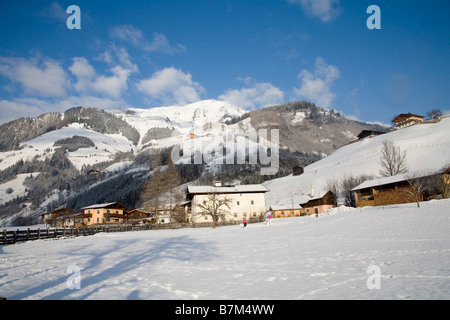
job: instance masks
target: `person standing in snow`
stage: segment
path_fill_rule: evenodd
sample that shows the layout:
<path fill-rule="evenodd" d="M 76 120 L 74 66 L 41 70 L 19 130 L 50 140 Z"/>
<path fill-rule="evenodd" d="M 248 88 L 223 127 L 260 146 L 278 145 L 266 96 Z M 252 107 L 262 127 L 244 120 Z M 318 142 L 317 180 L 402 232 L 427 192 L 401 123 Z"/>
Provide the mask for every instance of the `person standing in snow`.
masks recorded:
<path fill-rule="evenodd" d="M 243 221 L 244 229 L 247 225 L 247 221 L 245 215 L 243 218 Z"/>
<path fill-rule="evenodd" d="M 271 211 L 268 211 L 267 215 L 266 216 L 266 225 L 270 225 L 271 223 L 271 217 L 272 219 Z"/>

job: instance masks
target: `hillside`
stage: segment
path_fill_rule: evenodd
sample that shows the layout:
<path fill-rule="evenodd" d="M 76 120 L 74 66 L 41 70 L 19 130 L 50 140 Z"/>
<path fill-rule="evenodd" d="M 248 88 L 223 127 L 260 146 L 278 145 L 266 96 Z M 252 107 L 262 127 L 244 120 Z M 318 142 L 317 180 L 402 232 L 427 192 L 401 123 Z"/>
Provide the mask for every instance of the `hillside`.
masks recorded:
<path fill-rule="evenodd" d="M 327 157 L 305 167 L 303 175 L 297 176 L 291 175 L 266 182 L 265 186 L 270 190 L 266 195 L 266 206 L 272 205 L 289 207 L 293 204 L 303 203 L 311 199 L 311 191 L 316 195 L 323 194 L 328 191 L 328 182 L 339 181 L 345 177 L 365 175 L 375 178 L 379 176 L 380 165 L 379 163 L 382 144 L 386 139 L 394 142 L 396 146 L 406 153 L 409 172 L 426 172 L 433 173 L 450 164 L 450 118 L 447 117 L 436 123 L 424 123 L 401 129 L 392 131 L 386 134 L 356 142 L 343 146 Z"/>
<path fill-rule="evenodd" d="M 244 229 L 239 226 L 116 233 L 103 233 L 91 236 L 57 240 L 42 240 L 4 246 L 0 268 L 0 293 L 9 300 L 26 299 L 83 299 L 210 300 L 257 300 L 388 299 L 392 300 L 413 299 L 450 299 L 449 214 L 450 199 L 426 202 L 420 209 L 413 204 L 361 209 L 338 208 L 326 215 L 273 220 L 269 227 L 262 223 L 249 225 Z M 80 288 L 70 290 L 66 284 L 74 286 L 75 270 L 79 270 Z M 167 310 L 168 317 L 173 314 L 173 310 Z M 203 302 L 199 301 L 195 305 L 201 306 Z"/>
<path fill-rule="evenodd" d="M 353 140 L 362 129 L 379 130 L 378 126 L 352 121 L 333 111 L 323 110 L 308 102 L 297 102 L 250 112 L 224 101 L 206 100 L 183 106 L 174 106 L 145 109 L 132 108 L 106 111 L 94 108 L 80 107 L 72 108 L 63 113 L 49 113 L 33 119 L 22 118 L 0 126 L 0 225 L 35 223 L 38 215 L 68 203 L 77 211 L 81 206 L 93 203 L 119 201 L 134 209 L 142 203 L 139 194 L 143 184 L 149 177 L 153 166 L 153 154 L 161 154 L 162 165 L 166 164 L 174 146 L 185 147 L 183 155 L 176 164 L 183 183 L 210 183 L 214 177 L 228 183 L 259 183 L 291 173 L 293 165 L 306 166 L 320 159 Z M 245 137 L 252 133 L 259 133 L 261 129 L 279 129 L 279 145 L 271 145 L 279 150 L 279 161 L 275 175 L 261 175 L 262 165 L 259 157 L 257 163 L 251 163 L 250 159 L 257 148 L 257 141 L 249 139 L 248 144 L 239 150 L 232 151 L 233 163 L 229 164 L 220 153 L 239 136 Z M 197 152 L 201 153 L 200 163 L 191 160 Z M 88 175 L 91 169 L 97 169 L 98 175 Z M 243 157 L 243 163 L 236 160 L 240 151 Z M 199 150 L 188 149 L 192 146 L 200 146 Z"/>

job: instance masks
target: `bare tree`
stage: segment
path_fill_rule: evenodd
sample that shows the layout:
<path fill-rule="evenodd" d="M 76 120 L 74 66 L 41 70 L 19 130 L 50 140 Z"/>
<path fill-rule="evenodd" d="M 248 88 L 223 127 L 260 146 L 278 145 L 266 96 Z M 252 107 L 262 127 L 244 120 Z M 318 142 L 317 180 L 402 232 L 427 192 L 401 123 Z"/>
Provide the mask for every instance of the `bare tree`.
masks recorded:
<path fill-rule="evenodd" d="M 371 176 L 362 174 L 364 175 L 355 176 L 351 175 L 349 176 L 345 175 L 343 176 L 339 185 L 340 190 L 340 194 L 345 198 L 345 205 L 348 206 L 355 206 L 355 202 L 354 195 L 352 191 L 352 189 L 356 187 L 362 183 L 368 180 L 370 180 L 373 178 Z"/>
<path fill-rule="evenodd" d="M 433 109 L 432 111 L 427 112 L 428 117 L 431 119 L 438 119 L 443 116 L 443 114 L 441 110 L 437 109 Z"/>
<path fill-rule="evenodd" d="M 335 205 L 337 205 L 337 200 L 339 199 L 340 195 L 340 189 L 338 180 L 335 178 L 328 178 L 326 182 L 327 184 L 327 189 L 336 195 L 336 201 Z"/>
<path fill-rule="evenodd" d="M 404 191 L 406 194 L 411 196 L 416 202 L 417 203 L 417 207 L 420 207 L 420 201 L 422 198 L 423 193 L 427 190 L 427 187 L 424 178 L 417 177 L 416 175 L 410 175 L 406 177 L 406 179 L 411 189 L 405 188 Z"/>
<path fill-rule="evenodd" d="M 400 148 L 395 146 L 394 142 L 389 140 L 385 140 L 382 147 L 380 161 L 381 168 L 379 172 L 381 176 L 386 177 L 404 173 L 408 172 L 407 162 L 406 157 L 406 152 L 401 152 Z"/>
<path fill-rule="evenodd" d="M 173 210 L 174 206 L 173 199 L 174 191 L 175 187 L 179 186 L 180 184 L 181 179 L 177 169 L 171 158 L 169 158 L 168 163 L 167 169 L 164 173 L 165 177 L 165 184 L 168 189 L 170 192 L 170 210 Z"/>
<path fill-rule="evenodd" d="M 201 211 L 198 213 L 204 216 L 210 216 L 213 221 L 213 228 L 217 227 L 216 226 L 216 222 L 220 219 L 225 219 L 226 215 L 231 213 L 224 208 L 230 209 L 232 200 L 226 196 L 222 196 L 215 193 L 211 193 L 207 195 L 207 200 L 202 203 L 196 205 Z"/>
<path fill-rule="evenodd" d="M 167 187 L 165 185 L 165 177 L 160 167 L 160 154 L 154 156 L 152 163 L 153 171 L 149 179 L 144 185 L 143 189 L 141 193 L 141 197 L 144 203 L 144 209 L 152 213 L 156 216 L 161 209 L 162 205 L 161 198 L 162 194 L 167 191 Z"/>

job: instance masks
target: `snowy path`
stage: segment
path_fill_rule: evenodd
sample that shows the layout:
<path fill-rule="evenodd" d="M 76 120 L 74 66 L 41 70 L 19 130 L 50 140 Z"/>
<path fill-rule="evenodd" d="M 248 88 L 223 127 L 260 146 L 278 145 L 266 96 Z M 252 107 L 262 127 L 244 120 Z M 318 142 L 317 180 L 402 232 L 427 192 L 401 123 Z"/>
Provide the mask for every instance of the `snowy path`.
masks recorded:
<path fill-rule="evenodd" d="M 12 299 L 393 299 L 450 299 L 450 200 L 424 202 L 419 210 L 414 204 L 378 208 L 353 209 L 319 217 L 303 217 L 272 220 L 272 225 L 254 224 L 244 229 L 236 226 L 213 229 L 184 229 L 105 234 L 70 239 L 38 241 L 0 247 L 0 295 Z M 366 270 L 373 265 L 380 268 L 380 289 L 369 290 L 367 286 L 369 275 Z M 67 281 L 73 274 L 67 272 L 68 267 L 74 265 L 80 268 L 80 289 L 68 290 Z"/>

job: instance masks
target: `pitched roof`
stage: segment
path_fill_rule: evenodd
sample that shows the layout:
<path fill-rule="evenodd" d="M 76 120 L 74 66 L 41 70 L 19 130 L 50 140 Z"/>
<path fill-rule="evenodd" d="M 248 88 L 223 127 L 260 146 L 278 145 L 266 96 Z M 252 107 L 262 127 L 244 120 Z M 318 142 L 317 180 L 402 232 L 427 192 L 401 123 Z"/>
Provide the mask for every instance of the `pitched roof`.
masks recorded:
<path fill-rule="evenodd" d="M 400 114 L 393 119 L 392 122 L 399 122 L 406 119 L 413 117 L 423 119 L 424 117 L 422 116 L 409 113 L 407 114 Z"/>
<path fill-rule="evenodd" d="M 127 210 L 127 208 L 123 205 L 117 202 L 112 202 L 110 203 L 96 204 L 89 206 L 81 208 L 81 210 L 93 209 L 102 208 L 121 208 L 125 210 Z"/>
<path fill-rule="evenodd" d="M 416 179 L 429 176 L 434 173 L 427 170 L 423 170 L 425 171 L 421 171 L 413 173 L 408 173 L 400 174 L 392 176 L 384 177 L 366 181 L 355 187 L 350 191 L 355 191 L 373 187 L 386 185 L 399 182 L 407 181 L 411 179 Z"/>
<path fill-rule="evenodd" d="M 215 193 L 219 194 L 228 193 L 258 193 L 270 191 L 267 188 L 260 184 L 255 185 L 250 185 L 228 186 L 224 187 L 204 186 L 188 186 L 188 193 L 193 194 L 204 194 Z"/>

